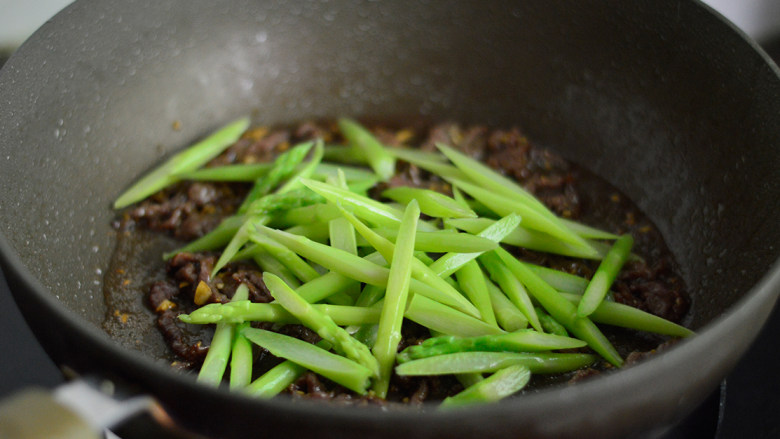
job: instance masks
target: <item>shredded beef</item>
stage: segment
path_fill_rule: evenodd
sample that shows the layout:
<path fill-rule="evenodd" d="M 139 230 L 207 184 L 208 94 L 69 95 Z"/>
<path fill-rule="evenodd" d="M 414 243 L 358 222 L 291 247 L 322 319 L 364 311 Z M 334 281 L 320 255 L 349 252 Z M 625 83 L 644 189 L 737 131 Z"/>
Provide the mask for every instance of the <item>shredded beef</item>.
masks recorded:
<path fill-rule="evenodd" d="M 315 332 L 306 327 L 302 325 L 294 324 L 287 324 L 276 330 L 281 334 L 286 335 L 311 343 L 317 343 L 322 339 Z"/>
<path fill-rule="evenodd" d="M 625 362 L 625 367 L 629 366 L 634 365 L 643 361 L 648 358 L 656 355 L 666 350 L 675 345 L 679 341 L 676 339 L 672 339 L 662 343 L 652 350 L 648 351 L 633 351 L 626 357 Z"/>
<path fill-rule="evenodd" d="M 231 276 L 232 280 L 237 284 L 245 284 L 249 290 L 249 300 L 256 303 L 270 303 L 273 299 L 262 279 L 262 274 L 256 270 L 241 268 L 235 271 Z"/>
<path fill-rule="evenodd" d="M 151 308 L 157 310 L 163 305 L 165 301 L 169 301 L 179 294 L 179 289 L 169 281 L 158 281 L 153 283 L 150 288 L 148 297 L 148 301 Z"/>
<path fill-rule="evenodd" d="M 182 328 L 182 324 L 178 318 L 181 312 L 169 310 L 164 310 L 158 315 L 157 325 L 164 337 L 175 354 L 184 360 L 184 363 L 178 364 L 181 368 L 191 368 L 202 363 L 208 351 L 208 349 L 199 338 L 193 337 L 185 332 Z"/>
<path fill-rule="evenodd" d="M 482 159 L 485 153 L 488 131 L 487 127 L 481 126 L 462 127 L 456 124 L 450 123 L 435 126 L 430 130 L 428 138 L 422 145 L 422 149 L 431 150 L 435 150 L 435 143 L 441 143 L 452 146 L 478 159 Z"/>
<path fill-rule="evenodd" d="M 133 208 L 127 211 L 125 220 L 121 227 L 126 228 L 130 227 L 129 223 L 137 224 L 150 230 L 166 232 L 177 239 L 184 241 L 189 241 L 202 236 L 210 231 L 219 224 L 224 217 L 232 213 L 241 201 L 245 190 L 238 186 L 231 186 L 226 184 L 206 183 L 179 184 L 143 201 Z"/>
<path fill-rule="evenodd" d="M 659 261 L 651 267 L 644 261 L 633 261 L 626 264 L 618 279 L 613 286 L 616 301 L 635 307 L 675 322 L 680 322 L 687 312 L 689 305 L 683 291 L 681 282 L 671 269 L 668 260 L 664 259 Z"/>
<path fill-rule="evenodd" d="M 592 368 L 585 368 L 576 371 L 573 376 L 569 379 L 568 384 L 574 384 L 593 377 L 600 375 L 602 371 Z"/>

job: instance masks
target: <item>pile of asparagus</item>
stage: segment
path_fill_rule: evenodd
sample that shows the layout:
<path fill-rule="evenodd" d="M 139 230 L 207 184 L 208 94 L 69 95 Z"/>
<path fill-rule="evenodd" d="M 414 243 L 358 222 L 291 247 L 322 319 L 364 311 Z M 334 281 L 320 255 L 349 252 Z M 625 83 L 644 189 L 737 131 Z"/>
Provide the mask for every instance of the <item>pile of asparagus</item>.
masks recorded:
<path fill-rule="evenodd" d="M 260 397 L 271 397 L 282 391 L 308 369 L 359 394 L 387 395 L 391 375 L 456 375 L 465 390 L 441 402 L 444 408 L 498 400 L 516 393 L 528 383 L 531 373 L 558 373 L 585 367 L 597 361 L 597 355 L 556 351 L 587 347 L 617 368 L 624 362 L 595 323 L 619 326 L 677 337 L 690 336 L 689 329 L 609 299 L 609 289 L 625 261 L 633 256 L 631 235 L 619 236 L 557 217 L 516 182 L 446 145 L 438 145 L 438 153 L 382 145 L 368 130 L 350 119 L 339 119 L 339 127 L 348 144 L 326 147 L 320 139 L 296 145 L 270 163 L 203 167 L 238 139 L 250 126 L 246 117 L 229 124 L 175 156 L 147 175 L 116 200 L 115 209 L 131 205 L 174 183 L 185 180 L 255 182 L 236 214 L 223 220 L 212 232 L 172 253 L 223 250 L 211 277 L 232 261 L 252 259 L 263 271 L 263 280 L 275 300 L 271 303 L 251 303 L 245 284 L 240 286 L 228 304 L 210 303 L 179 319 L 192 324 L 216 324 L 216 331 L 197 380 L 219 386 L 229 366 L 229 387 Z M 452 185 L 453 198 L 424 188 L 394 187 L 381 193 L 391 204 L 367 197 L 367 191 L 380 181 L 387 181 L 395 172 L 397 160 L 403 160 L 435 174 Z M 502 245 L 602 261 L 591 280 L 517 260 Z M 323 338 L 315 345 L 278 333 L 251 327 L 250 322 L 301 323 Z M 432 338 L 398 352 L 404 319 L 429 328 Z M 253 343 L 285 361 L 258 377 L 253 377 Z M 194 298 L 197 305 L 212 294 L 204 282 Z"/>

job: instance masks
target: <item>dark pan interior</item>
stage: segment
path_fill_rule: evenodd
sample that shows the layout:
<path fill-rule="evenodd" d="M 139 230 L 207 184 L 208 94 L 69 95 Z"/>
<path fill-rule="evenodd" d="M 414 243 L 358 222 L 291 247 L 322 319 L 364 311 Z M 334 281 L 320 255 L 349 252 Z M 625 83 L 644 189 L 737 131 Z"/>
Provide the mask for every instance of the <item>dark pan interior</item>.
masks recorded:
<path fill-rule="evenodd" d="M 110 203 L 131 181 L 164 157 L 231 118 L 247 113 L 266 124 L 346 115 L 377 120 L 401 121 L 416 117 L 522 127 L 532 139 L 595 171 L 632 198 L 659 227 L 681 266 L 694 300 L 693 327 L 700 328 L 720 315 L 754 286 L 780 257 L 780 233 L 776 217 L 780 205 L 780 85 L 777 68 L 720 19 L 695 2 L 571 1 L 549 2 L 303 2 L 119 1 L 75 3 L 32 37 L 7 64 L 0 77 L 0 209 L 0 232 L 29 272 L 65 306 L 97 327 L 106 313 L 101 283 L 114 247 Z"/>

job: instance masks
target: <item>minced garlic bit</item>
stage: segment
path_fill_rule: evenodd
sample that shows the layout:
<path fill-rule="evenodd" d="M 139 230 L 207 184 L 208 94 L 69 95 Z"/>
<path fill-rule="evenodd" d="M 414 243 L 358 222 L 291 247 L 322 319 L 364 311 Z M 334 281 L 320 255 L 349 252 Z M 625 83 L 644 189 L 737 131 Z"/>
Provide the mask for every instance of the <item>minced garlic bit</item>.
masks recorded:
<path fill-rule="evenodd" d="M 115 309 L 113 314 L 124 324 L 125 323 L 127 323 L 129 317 L 127 313 L 120 312 L 119 310 Z"/>
<path fill-rule="evenodd" d="M 413 131 L 409 129 L 404 129 L 396 133 L 396 141 L 400 144 L 402 144 L 412 139 L 414 135 Z"/>
<path fill-rule="evenodd" d="M 204 281 L 200 281 L 196 289 L 194 299 L 194 303 L 197 305 L 203 305 L 208 301 L 212 294 L 211 288 Z"/>
<path fill-rule="evenodd" d="M 257 141 L 261 139 L 267 135 L 270 130 L 266 127 L 261 126 L 259 127 L 253 128 L 245 132 L 242 137 Z"/>
<path fill-rule="evenodd" d="M 156 312 L 160 312 L 168 310 L 176 307 L 176 304 L 167 299 L 165 299 L 157 306 L 156 311 Z"/>

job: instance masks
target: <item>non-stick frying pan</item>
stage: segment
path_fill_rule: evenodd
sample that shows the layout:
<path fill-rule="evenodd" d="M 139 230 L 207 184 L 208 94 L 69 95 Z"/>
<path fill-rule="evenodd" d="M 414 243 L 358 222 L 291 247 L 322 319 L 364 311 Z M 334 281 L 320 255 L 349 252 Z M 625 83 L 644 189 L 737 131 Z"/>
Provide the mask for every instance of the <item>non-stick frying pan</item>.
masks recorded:
<path fill-rule="evenodd" d="M 780 289 L 780 231 L 776 219 L 780 197 L 780 82 L 777 67 L 751 42 L 703 5 L 689 1 L 538 1 L 446 2 L 246 1 L 79 1 L 64 10 L 21 47 L 0 74 L 0 262 L 20 308 L 52 359 L 83 374 L 99 374 L 155 396 L 179 424 L 213 436 L 288 435 L 295 437 L 601 437 L 656 434 L 686 414 L 714 389 L 748 346 L 772 308 Z M 229 119 L 248 113 L 267 124 L 340 116 L 396 121 L 420 118 L 523 127 L 529 137 L 602 175 L 636 202 L 659 227 L 680 264 L 694 300 L 690 322 L 700 335 L 638 366 L 571 387 L 559 388 L 459 413 L 343 409 L 281 400 L 258 401 L 197 385 L 191 377 L 175 373 L 139 343 L 114 340 L 100 329 L 106 313 L 103 278 L 115 245 L 110 202 L 139 175 L 167 155 Z"/>

